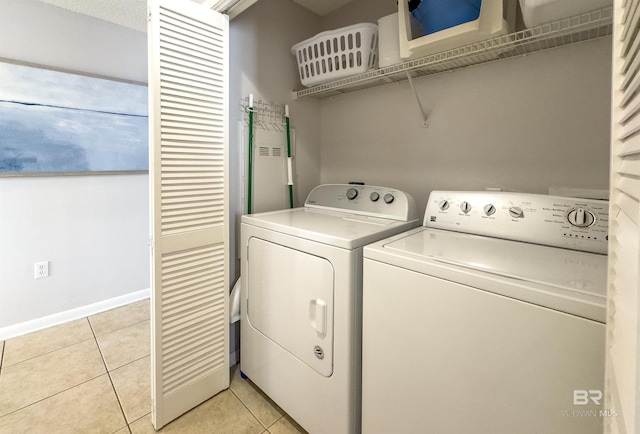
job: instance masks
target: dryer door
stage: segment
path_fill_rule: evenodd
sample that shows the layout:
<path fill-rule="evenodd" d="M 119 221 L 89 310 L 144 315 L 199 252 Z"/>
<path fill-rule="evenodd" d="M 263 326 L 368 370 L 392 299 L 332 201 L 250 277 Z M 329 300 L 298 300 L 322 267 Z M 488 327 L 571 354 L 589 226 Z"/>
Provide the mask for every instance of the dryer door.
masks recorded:
<path fill-rule="evenodd" d="M 333 373 L 333 320 L 334 272 L 332 264 L 326 259 L 256 238 L 250 238 L 248 245 L 248 296 L 247 316 L 251 326 L 322 375 L 328 377 Z"/>

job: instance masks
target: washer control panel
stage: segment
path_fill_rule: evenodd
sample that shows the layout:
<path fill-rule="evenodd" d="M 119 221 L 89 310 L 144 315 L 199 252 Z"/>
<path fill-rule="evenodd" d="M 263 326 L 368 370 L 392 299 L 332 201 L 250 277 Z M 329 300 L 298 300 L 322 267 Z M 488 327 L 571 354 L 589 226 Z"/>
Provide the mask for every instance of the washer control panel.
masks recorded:
<path fill-rule="evenodd" d="M 374 186 L 346 184 L 325 184 L 317 187 L 311 191 L 305 203 L 305 207 L 332 210 L 357 214 L 403 221 L 419 219 L 414 199 L 407 193 L 393 188 Z"/>
<path fill-rule="evenodd" d="M 430 194 L 424 217 L 424 226 L 493 237 L 606 254 L 608 243 L 609 205 L 607 201 L 521 193 L 487 192 L 434 191 Z"/>

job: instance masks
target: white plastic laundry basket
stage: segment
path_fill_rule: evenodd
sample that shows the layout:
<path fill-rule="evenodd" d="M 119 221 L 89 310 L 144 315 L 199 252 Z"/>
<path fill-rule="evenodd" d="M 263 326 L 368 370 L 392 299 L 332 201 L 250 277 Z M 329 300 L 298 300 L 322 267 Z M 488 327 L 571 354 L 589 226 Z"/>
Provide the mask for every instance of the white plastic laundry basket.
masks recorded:
<path fill-rule="evenodd" d="M 362 23 L 354 25 L 320 33 L 315 36 L 293 46 L 292 50 L 297 60 L 301 83 L 307 87 L 365 72 L 369 69 L 377 67 L 377 49 L 378 45 L 377 24 Z"/>

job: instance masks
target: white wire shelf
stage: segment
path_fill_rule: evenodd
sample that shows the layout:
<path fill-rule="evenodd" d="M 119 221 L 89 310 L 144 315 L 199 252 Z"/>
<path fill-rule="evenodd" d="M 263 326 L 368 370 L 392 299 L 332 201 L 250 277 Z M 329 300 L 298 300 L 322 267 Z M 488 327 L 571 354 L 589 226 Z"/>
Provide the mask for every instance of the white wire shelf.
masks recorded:
<path fill-rule="evenodd" d="M 342 79 L 299 90 L 293 92 L 294 99 L 311 96 L 318 97 L 327 97 L 406 80 L 410 76 L 415 78 L 453 70 L 473 65 L 490 62 L 542 51 L 558 47 L 601 38 L 612 34 L 612 6 L 579 15 L 559 20 L 513 33 L 400 63 Z"/>

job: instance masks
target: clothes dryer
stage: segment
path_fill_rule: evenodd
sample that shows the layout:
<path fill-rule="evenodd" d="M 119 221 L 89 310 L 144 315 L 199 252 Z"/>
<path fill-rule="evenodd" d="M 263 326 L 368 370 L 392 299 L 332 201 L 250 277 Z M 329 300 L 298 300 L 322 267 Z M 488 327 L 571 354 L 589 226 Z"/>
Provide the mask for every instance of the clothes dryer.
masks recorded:
<path fill-rule="evenodd" d="M 529 194 L 437 191 L 430 194 L 422 227 L 375 243 L 364 248 L 363 328 L 363 434 L 398 432 L 406 433 L 471 434 L 602 434 L 604 416 L 615 416 L 615 409 L 603 409 L 606 299 L 608 202 Z"/>
<path fill-rule="evenodd" d="M 365 245 L 389 236 L 417 227 L 419 223 L 414 202 L 411 196 L 401 191 L 384 187 L 333 184 L 320 186 L 312 190 L 302 208 L 243 216 L 241 226 L 242 253 L 241 340 L 241 371 L 310 433 L 360 433 L 361 413 L 361 332 L 362 250 Z"/>

